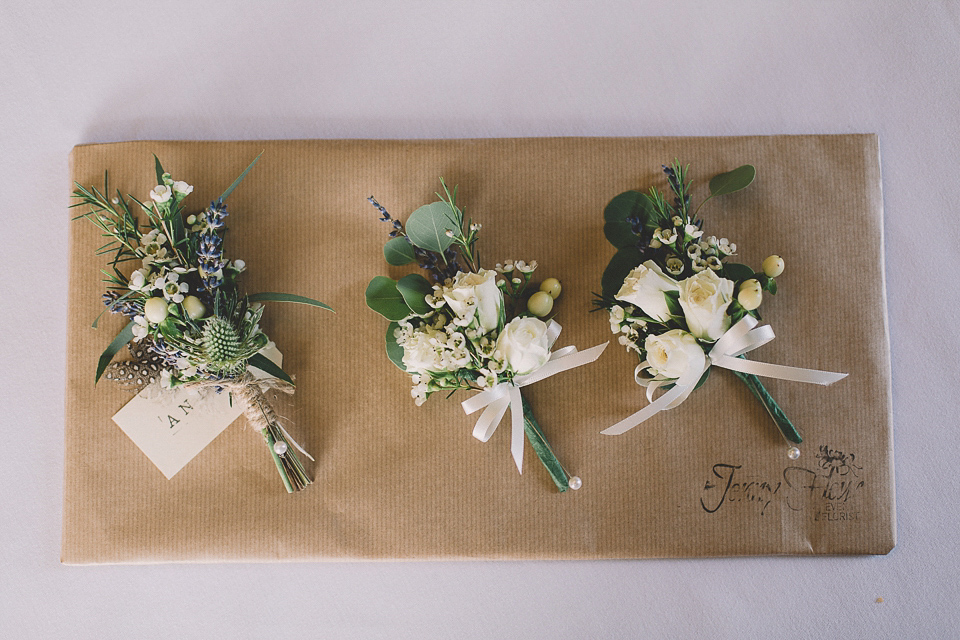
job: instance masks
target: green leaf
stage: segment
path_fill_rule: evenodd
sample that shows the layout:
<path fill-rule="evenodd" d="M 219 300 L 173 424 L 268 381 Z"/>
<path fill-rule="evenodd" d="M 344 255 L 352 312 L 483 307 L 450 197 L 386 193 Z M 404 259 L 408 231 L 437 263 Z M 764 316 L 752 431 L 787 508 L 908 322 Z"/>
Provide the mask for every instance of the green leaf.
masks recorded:
<path fill-rule="evenodd" d="M 404 353 L 403 347 L 398 344 L 394 335 L 395 330 L 399 328 L 398 322 L 391 322 L 387 329 L 385 339 L 387 356 L 395 365 L 403 371 L 407 371 L 402 361 Z"/>
<path fill-rule="evenodd" d="M 163 179 L 163 175 L 165 172 L 158 157 L 154 153 L 156 175 L 157 181 L 157 185 L 161 185 L 164 184 Z"/>
<path fill-rule="evenodd" d="M 634 246 L 628 246 L 620 249 L 613 257 L 603 273 L 602 280 L 602 298 L 612 300 L 619 291 L 624 280 L 631 270 L 640 264 L 642 260 L 642 256 L 638 248 Z"/>
<path fill-rule="evenodd" d="M 412 312 L 397 287 L 397 282 L 385 276 L 376 276 L 370 282 L 365 293 L 366 300 L 368 307 L 392 321 L 401 320 L 409 316 Z"/>
<path fill-rule="evenodd" d="M 454 241 L 446 235 L 447 230 L 458 232 L 456 221 L 452 220 L 450 206 L 444 202 L 436 202 L 429 205 L 422 206 L 413 212 L 406 223 L 406 232 L 412 243 L 421 248 L 441 254 Z"/>
<path fill-rule="evenodd" d="M 714 176 L 710 181 L 709 185 L 711 196 L 725 195 L 731 193 L 744 189 L 752 183 L 755 177 L 756 173 L 755 167 L 751 165 L 744 165 L 731 171 Z"/>
<path fill-rule="evenodd" d="M 680 294 L 679 291 L 664 291 L 665 302 L 671 315 L 679 317 L 683 317 L 684 315 L 682 307 L 680 304 L 679 299 Z"/>
<path fill-rule="evenodd" d="M 319 301 L 299 295 L 273 292 L 261 292 L 263 293 L 250 294 L 247 298 L 249 303 L 258 302 L 287 302 L 304 304 L 321 308 L 333 312 L 335 311 L 329 306 Z"/>
<path fill-rule="evenodd" d="M 414 273 L 402 277 L 397 283 L 396 287 L 402 296 L 405 303 L 414 313 L 421 316 L 425 315 L 431 311 L 432 307 L 425 301 L 425 296 L 433 294 L 433 289 L 429 282 L 422 275 Z"/>
<path fill-rule="evenodd" d="M 225 200 L 242 181 L 258 161 L 263 152 L 261 152 L 240 175 L 227 189 L 220 197 L 220 200 Z"/>
<path fill-rule="evenodd" d="M 391 265 L 398 266 L 402 266 L 413 262 L 415 258 L 414 250 L 409 241 L 403 237 L 394 237 L 388 241 L 384 246 L 383 251 L 386 262 Z"/>
<path fill-rule="evenodd" d="M 707 380 L 711 371 L 712 367 L 708 367 L 704 372 L 694 389 L 695 390 L 700 388 Z"/>
<path fill-rule="evenodd" d="M 99 381 L 105 370 L 110 363 L 115 354 L 133 339 L 133 331 L 134 323 L 130 322 L 114 339 L 104 351 L 99 359 L 96 374 L 95 383 Z"/>
<path fill-rule="evenodd" d="M 755 274 L 753 269 L 745 265 L 737 263 L 728 263 L 723 263 L 722 276 L 727 279 L 731 280 L 736 283 L 740 283 L 746 280 L 753 278 Z"/>
<path fill-rule="evenodd" d="M 269 375 L 283 380 L 291 384 L 294 384 L 290 376 L 285 372 L 278 365 L 268 358 L 260 353 L 256 353 L 248 359 L 247 364 L 261 370 Z"/>
<path fill-rule="evenodd" d="M 606 237 L 615 247 L 619 249 L 636 243 L 637 237 L 633 232 L 631 223 L 626 220 L 630 218 L 637 218 L 642 221 L 643 225 L 651 228 L 656 226 L 652 203 L 646 195 L 637 191 L 627 191 L 616 196 L 610 201 L 604 210 L 604 233 Z"/>

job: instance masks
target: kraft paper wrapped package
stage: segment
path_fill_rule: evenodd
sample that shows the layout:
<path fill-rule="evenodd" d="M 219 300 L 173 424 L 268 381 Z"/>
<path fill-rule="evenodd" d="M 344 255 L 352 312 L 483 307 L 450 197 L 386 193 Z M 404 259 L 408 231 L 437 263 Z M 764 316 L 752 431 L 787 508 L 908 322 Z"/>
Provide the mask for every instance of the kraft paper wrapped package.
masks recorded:
<path fill-rule="evenodd" d="M 240 284 L 246 291 L 284 291 L 321 299 L 336 309 L 336 316 L 299 305 L 273 306 L 264 315 L 264 328 L 284 354 L 284 369 L 297 376 L 296 394 L 278 405 L 291 433 L 317 460 L 307 465 L 317 482 L 298 494 L 286 494 L 260 437 L 240 417 L 169 481 L 110 418 L 132 397 L 105 380 L 93 385 L 97 358 L 126 320 L 107 313 L 96 330 L 90 324 L 102 310 L 98 229 L 83 221 L 71 222 L 62 561 L 70 564 L 107 563 L 409 559 L 576 559 L 788 554 L 885 554 L 896 544 L 889 353 L 885 308 L 881 179 L 876 135 L 715 138 L 519 139 L 408 141 L 140 142 L 78 146 L 71 155 L 72 181 L 100 185 L 107 169 L 113 186 L 142 200 L 155 183 L 153 153 L 176 179 L 195 185 L 187 210 L 202 210 L 262 151 L 260 162 L 231 196 L 227 253 L 248 263 Z M 613 342 L 597 362 L 549 378 L 523 390 L 566 470 L 582 478 L 582 489 L 559 494 L 527 444 L 522 477 L 511 460 L 509 418 L 486 444 L 471 437 L 475 416 L 466 416 L 458 403 L 468 395 L 436 396 L 416 408 L 407 376 L 389 362 L 382 343 L 388 322 L 365 306 L 364 289 L 375 274 L 399 277 L 414 268 L 387 266 L 380 251 L 388 230 L 366 199 L 372 195 L 400 220 L 435 198 L 440 176 L 460 189 L 459 202 L 482 227 L 485 267 L 508 258 L 538 261 L 537 279 L 555 276 L 564 283 L 556 315 L 563 328 L 557 347 Z M 613 249 L 604 238 L 602 212 L 609 199 L 626 190 L 665 186 L 659 166 L 676 158 L 691 165 L 694 202 L 705 198 L 709 177 L 747 163 L 757 166 L 757 179 L 748 189 L 713 201 L 702 210 L 707 234 L 725 235 L 738 244 L 737 261 L 757 267 L 768 254 L 782 254 L 788 267 L 762 309 L 778 338 L 749 356 L 764 362 L 850 373 L 829 388 L 767 379 L 767 387 L 804 436 L 799 460 L 786 457 L 788 447 L 759 403 L 730 371 L 718 370 L 686 402 L 617 437 L 599 433 L 648 403 L 632 375 L 638 361 L 611 336 L 606 312 L 588 313 Z"/>

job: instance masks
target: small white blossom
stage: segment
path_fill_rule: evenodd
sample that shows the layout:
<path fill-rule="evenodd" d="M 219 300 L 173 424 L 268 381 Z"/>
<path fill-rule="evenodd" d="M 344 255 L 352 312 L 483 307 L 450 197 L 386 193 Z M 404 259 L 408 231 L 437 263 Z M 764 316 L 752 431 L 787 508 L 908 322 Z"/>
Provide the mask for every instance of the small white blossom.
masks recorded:
<path fill-rule="evenodd" d="M 706 263 L 709 268 L 714 271 L 720 270 L 723 266 L 719 259 L 715 256 L 711 256 L 706 259 Z"/>
<path fill-rule="evenodd" d="M 692 224 L 687 224 L 685 227 L 685 233 L 691 237 L 695 239 L 699 238 L 703 235 L 703 231 L 699 229 L 696 225 Z"/>
<path fill-rule="evenodd" d="M 654 234 L 654 238 L 667 245 L 671 244 L 677 240 L 677 233 L 672 229 L 666 229 L 656 228 Z"/>
<path fill-rule="evenodd" d="M 535 259 L 528 264 L 523 261 L 517 261 L 516 268 L 522 273 L 532 273 L 536 269 L 538 265 Z"/>
<path fill-rule="evenodd" d="M 183 181 L 175 181 L 172 185 L 173 191 L 177 193 L 181 198 L 189 194 L 193 191 L 194 187 Z"/>
<path fill-rule="evenodd" d="M 725 255 L 733 255 L 736 251 L 736 243 L 730 243 L 727 238 L 721 238 L 718 245 L 719 251 Z"/>
<path fill-rule="evenodd" d="M 244 271 L 246 267 L 245 261 L 239 259 L 233 261 L 232 264 L 233 268 L 240 272 Z"/>
<path fill-rule="evenodd" d="M 683 261 L 676 257 L 672 256 L 666 259 L 666 270 L 672 275 L 676 276 L 682 274 L 684 269 L 684 265 Z"/>
<path fill-rule="evenodd" d="M 674 226 L 679 228 L 684 226 L 684 223 L 682 217 L 678 216 L 673 216 L 672 221 Z"/>
<path fill-rule="evenodd" d="M 157 185 L 150 193 L 150 197 L 159 204 L 164 203 L 170 200 L 172 196 L 172 191 L 170 187 L 166 185 Z"/>
<path fill-rule="evenodd" d="M 146 318 L 142 315 L 136 315 L 133 321 L 134 323 L 132 329 L 134 341 L 138 342 L 147 336 L 149 332 L 148 324 Z"/>
<path fill-rule="evenodd" d="M 698 244 L 691 244 L 687 249 L 687 255 L 691 260 L 695 260 L 700 258 L 701 254 L 701 250 Z"/>
<path fill-rule="evenodd" d="M 707 264 L 703 259 L 698 258 L 692 262 L 692 268 L 695 273 L 698 273 L 707 269 Z"/>
<path fill-rule="evenodd" d="M 151 287 L 147 279 L 146 269 L 140 269 L 132 272 L 129 281 L 128 285 L 131 291 L 142 291 Z"/>

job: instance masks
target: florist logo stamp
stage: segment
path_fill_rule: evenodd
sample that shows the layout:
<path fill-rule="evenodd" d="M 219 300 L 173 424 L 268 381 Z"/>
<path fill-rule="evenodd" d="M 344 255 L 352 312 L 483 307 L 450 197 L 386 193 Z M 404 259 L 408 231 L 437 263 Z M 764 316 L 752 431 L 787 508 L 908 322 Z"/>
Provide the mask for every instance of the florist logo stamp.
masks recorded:
<path fill-rule="evenodd" d="M 743 465 L 726 463 L 714 463 L 704 484 L 699 503 L 706 513 L 716 513 L 727 505 L 752 506 L 763 517 L 772 503 L 780 504 L 793 511 L 814 509 L 813 521 L 836 522 L 860 521 L 860 511 L 850 508 L 856 505 L 855 497 L 865 485 L 861 477 L 862 465 L 858 463 L 856 455 L 821 445 L 815 457 L 815 462 L 809 466 L 792 465 L 784 468 L 779 477 L 764 478 L 743 469 Z"/>

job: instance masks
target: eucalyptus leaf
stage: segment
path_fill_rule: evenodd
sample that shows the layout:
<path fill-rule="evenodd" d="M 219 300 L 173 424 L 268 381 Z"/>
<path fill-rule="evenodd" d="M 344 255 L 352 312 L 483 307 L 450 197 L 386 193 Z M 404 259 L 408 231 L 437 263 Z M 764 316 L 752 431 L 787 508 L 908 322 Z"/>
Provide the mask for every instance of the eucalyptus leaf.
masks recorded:
<path fill-rule="evenodd" d="M 628 246 L 620 249 L 613 257 L 603 273 L 602 280 L 602 295 L 604 299 L 612 300 L 621 288 L 624 280 L 631 270 L 642 262 L 642 256 L 638 248 L 634 246 Z"/>
<path fill-rule="evenodd" d="M 399 328 L 398 322 L 391 322 L 387 329 L 385 339 L 387 356 L 395 365 L 403 371 L 407 371 L 402 361 L 404 350 L 397 342 L 395 336 L 395 330 Z"/>
<path fill-rule="evenodd" d="M 433 289 L 429 282 L 422 275 L 414 273 L 402 277 L 397 283 L 396 287 L 402 296 L 405 303 L 412 311 L 418 315 L 422 316 L 430 312 L 432 308 L 425 300 L 426 295 L 432 295 Z"/>
<path fill-rule="evenodd" d="M 396 266 L 402 266 L 413 262 L 415 258 L 414 250 L 409 241 L 403 237 L 394 237 L 385 244 L 383 250 L 384 258 L 388 264 Z"/>
<path fill-rule="evenodd" d="M 397 287 L 397 282 L 385 276 L 375 276 L 368 285 L 365 294 L 368 307 L 392 321 L 401 320 L 409 316 L 412 312 L 405 302 L 403 297 Z"/>
<path fill-rule="evenodd" d="M 248 365 L 261 370 L 269 375 L 280 379 L 294 385 L 294 383 L 291 377 L 279 366 L 261 353 L 256 353 L 247 360 Z"/>
<path fill-rule="evenodd" d="M 604 233 L 609 242 L 619 249 L 636 243 L 637 237 L 633 232 L 633 227 L 628 218 L 637 218 L 642 221 L 644 226 L 650 226 L 654 217 L 652 213 L 652 204 L 646 195 L 637 191 L 627 191 L 616 196 L 610 201 L 604 210 Z"/>
<path fill-rule="evenodd" d="M 104 351 L 99 359 L 96 372 L 95 383 L 99 381 L 105 370 L 117 352 L 130 342 L 133 338 L 133 331 L 134 323 L 130 322 L 125 326 Z"/>
<path fill-rule="evenodd" d="M 406 224 L 406 233 L 413 244 L 425 250 L 441 253 L 451 245 L 454 239 L 446 235 L 446 231 L 458 232 L 457 223 L 451 218 L 452 213 L 449 205 L 444 202 L 437 202 L 420 207 L 411 214 Z"/>
<path fill-rule="evenodd" d="M 263 292 L 259 293 L 251 294 L 247 297 L 249 303 L 260 302 L 286 302 L 304 304 L 317 307 L 333 312 L 335 311 L 329 306 L 319 301 L 299 295 L 274 292 Z"/>
<path fill-rule="evenodd" d="M 744 264 L 724 262 L 722 272 L 723 277 L 736 283 L 740 283 L 746 280 L 753 278 L 755 274 L 754 270 Z"/>
<path fill-rule="evenodd" d="M 710 181 L 709 185 L 711 196 L 717 196 L 724 195 L 744 189 L 752 183 L 755 177 L 756 173 L 755 167 L 751 165 L 744 165 L 731 171 L 714 176 Z"/>

